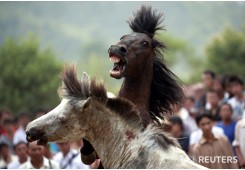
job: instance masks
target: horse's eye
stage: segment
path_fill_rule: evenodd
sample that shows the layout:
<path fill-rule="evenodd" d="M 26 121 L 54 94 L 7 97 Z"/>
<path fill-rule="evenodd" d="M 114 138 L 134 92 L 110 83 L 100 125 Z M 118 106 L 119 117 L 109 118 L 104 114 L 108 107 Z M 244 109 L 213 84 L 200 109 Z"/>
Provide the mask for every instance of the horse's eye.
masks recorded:
<path fill-rule="evenodd" d="M 125 35 L 121 37 L 120 40 L 124 39 L 126 36 L 127 35 Z"/>
<path fill-rule="evenodd" d="M 150 44 L 146 41 L 145 41 L 141 44 L 145 47 L 148 47 L 149 45 Z"/>

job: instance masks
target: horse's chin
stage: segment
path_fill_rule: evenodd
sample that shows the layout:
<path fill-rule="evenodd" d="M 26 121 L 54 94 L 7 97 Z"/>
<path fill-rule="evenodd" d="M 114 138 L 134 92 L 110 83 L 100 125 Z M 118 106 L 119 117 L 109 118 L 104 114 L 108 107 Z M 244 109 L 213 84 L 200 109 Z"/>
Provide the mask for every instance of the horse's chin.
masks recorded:
<path fill-rule="evenodd" d="M 123 76 L 123 72 L 120 71 L 110 70 L 110 76 L 117 79 L 121 79 Z"/>
<path fill-rule="evenodd" d="M 113 54 L 115 53 L 111 53 L 109 54 L 110 58 L 110 60 L 113 64 L 114 63 L 113 67 L 110 71 L 110 76 L 117 79 L 121 79 L 122 78 L 127 65 L 127 60 L 123 57 L 119 55 Z"/>
<path fill-rule="evenodd" d="M 124 75 L 125 70 L 127 65 L 124 63 L 122 64 L 120 65 L 122 66 L 118 66 L 118 64 L 114 64 L 114 66 L 112 70 L 110 70 L 110 76 L 117 79 L 121 79 Z"/>

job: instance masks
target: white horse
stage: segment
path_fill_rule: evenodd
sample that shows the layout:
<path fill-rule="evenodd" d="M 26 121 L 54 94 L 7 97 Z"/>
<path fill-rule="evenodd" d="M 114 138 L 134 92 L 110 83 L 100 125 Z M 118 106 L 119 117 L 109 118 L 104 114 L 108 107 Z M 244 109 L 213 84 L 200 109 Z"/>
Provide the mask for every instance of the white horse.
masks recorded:
<path fill-rule="evenodd" d="M 107 98 L 105 87 L 102 83 L 97 84 L 94 79 L 90 80 L 88 76 L 84 73 L 80 82 L 76 77 L 76 73 L 74 67 L 68 67 L 64 69 L 62 76 L 63 84 L 59 90 L 59 94 L 63 99 L 57 107 L 45 115 L 29 123 L 26 130 L 27 138 L 28 141 L 38 140 L 38 144 L 45 144 L 48 142 L 63 142 L 80 140 L 81 138 L 85 138 L 92 144 L 101 160 L 104 167 L 116 169 L 119 168 L 138 168 L 142 169 L 148 168 L 202 168 L 201 166 L 193 162 L 179 147 L 175 140 L 166 135 L 161 128 L 154 125 L 150 125 L 146 128 L 144 128 L 137 109 L 130 101 L 120 98 Z"/>

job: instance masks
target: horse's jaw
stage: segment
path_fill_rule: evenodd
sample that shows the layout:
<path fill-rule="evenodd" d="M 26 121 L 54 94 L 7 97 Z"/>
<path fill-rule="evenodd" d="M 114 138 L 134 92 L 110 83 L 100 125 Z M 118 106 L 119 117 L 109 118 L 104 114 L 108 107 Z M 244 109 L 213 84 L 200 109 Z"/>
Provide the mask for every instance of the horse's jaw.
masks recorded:
<path fill-rule="evenodd" d="M 117 79 L 121 79 L 124 75 L 124 73 L 127 67 L 127 63 L 126 59 L 120 59 L 123 57 L 119 57 L 115 55 L 114 55 L 110 57 L 110 61 L 114 63 L 113 67 L 110 71 L 110 76 Z"/>
<path fill-rule="evenodd" d="M 46 114 L 34 120 L 27 125 L 26 129 L 27 141 L 31 142 L 37 140 L 39 145 L 45 145 L 49 142 L 66 142 L 79 140 L 85 136 L 86 132 L 89 129 L 86 125 L 82 126 L 80 125 L 85 124 L 80 122 L 81 117 L 77 117 L 78 114 L 74 113 L 72 113 L 71 105 L 68 99 L 63 99 L 59 105 L 55 108 Z"/>

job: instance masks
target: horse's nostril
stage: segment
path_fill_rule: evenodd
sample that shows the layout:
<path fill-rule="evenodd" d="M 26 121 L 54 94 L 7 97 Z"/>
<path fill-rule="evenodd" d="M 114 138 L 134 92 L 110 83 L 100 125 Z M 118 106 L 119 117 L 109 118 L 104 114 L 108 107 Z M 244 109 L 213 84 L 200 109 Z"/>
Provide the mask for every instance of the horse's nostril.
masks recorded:
<path fill-rule="evenodd" d="M 29 131 L 26 132 L 26 137 L 27 141 L 30 141 L 31 139 L 31 135 Z"/>
<path fill-rule="evenodd" d="M 32 141 L 37 139 L 43 136 L 44 133 L 43 133 L 35 128 L 32 128 L 27 131 L 26 132 L 26 137 L 27 141 L 31 142 Z"/>
<path fill-rule="evenodd" d="M 127 51 L 125 47 L 120 47 L 120 51 L 124 53 L 128 52 Z"/>

